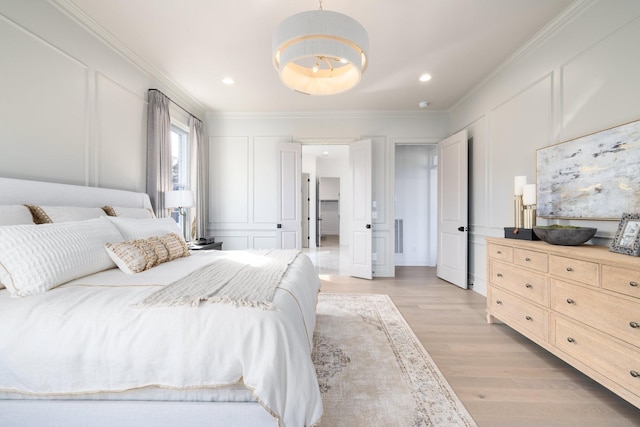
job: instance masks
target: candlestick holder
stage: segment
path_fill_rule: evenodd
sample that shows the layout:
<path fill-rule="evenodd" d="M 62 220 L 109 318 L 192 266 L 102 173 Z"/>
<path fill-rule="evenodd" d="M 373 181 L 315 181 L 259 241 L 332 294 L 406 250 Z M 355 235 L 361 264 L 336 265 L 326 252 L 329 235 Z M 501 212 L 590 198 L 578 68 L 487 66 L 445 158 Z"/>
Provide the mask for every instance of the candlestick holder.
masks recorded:
<path fill-rule="evenodd" d="M 522 195 L 521 195 L 514 195 L 514 226 L 516 229 L 523 228 L 524 224 L 523 200 Z"/>
<path fill-rule="evenodd" d="M 523 218 L 524 228 L 528 229 L 532 229 L 536 224 L 536 205 L 525 205 L 524 207 Z"/>

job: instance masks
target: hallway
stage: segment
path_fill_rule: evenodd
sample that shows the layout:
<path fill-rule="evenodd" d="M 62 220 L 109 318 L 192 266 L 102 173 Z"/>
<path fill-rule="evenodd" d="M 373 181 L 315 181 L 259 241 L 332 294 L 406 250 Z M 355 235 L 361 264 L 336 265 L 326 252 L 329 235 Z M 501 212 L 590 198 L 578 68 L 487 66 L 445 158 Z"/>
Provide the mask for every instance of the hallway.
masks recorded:
<path fill-rule="evenodd" d="M 322 236 L 321 247 L 303 248 L 303 253 L 307 254 L 314 264 L 319 275 L 332 275 L 349 276 L 349 246 L 339 244 L 339 237 L 335 235 Z"/>

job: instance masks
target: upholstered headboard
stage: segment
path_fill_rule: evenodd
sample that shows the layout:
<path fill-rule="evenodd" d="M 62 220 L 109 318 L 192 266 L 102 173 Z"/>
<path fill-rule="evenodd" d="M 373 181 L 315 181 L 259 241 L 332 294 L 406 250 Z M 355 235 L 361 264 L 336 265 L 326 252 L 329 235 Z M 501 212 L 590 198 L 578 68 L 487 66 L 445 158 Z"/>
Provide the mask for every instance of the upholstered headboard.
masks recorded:
<path fill-rule="evenodd" d="M 39 205 L 71 206 L 86 207 L 99 207 L 110 205 L 131 208 L 143 208 L 152 209 L 149 197 L 146 193 L 140 193 L 131 191 L 55 183 L 26 180 L 0 177 L 0 205 L 30 204 Z"/>

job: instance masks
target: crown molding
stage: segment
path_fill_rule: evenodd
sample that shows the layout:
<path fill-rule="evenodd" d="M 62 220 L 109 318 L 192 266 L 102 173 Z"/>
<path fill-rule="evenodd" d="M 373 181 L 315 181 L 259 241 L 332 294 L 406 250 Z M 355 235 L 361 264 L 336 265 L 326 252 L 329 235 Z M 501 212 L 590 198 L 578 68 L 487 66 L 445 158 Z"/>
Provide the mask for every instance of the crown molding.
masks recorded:
<path fill-rule="evenodd" d="M 371 111 L 362 110 L 360 111 L 315 111 L 291 112 L 208 112 L 206 116 L 233 119 L 242 119 L 251 118 L 260 119 L 275 118 L 284 119 L 307 118 L 324 118 L 331 119 L 342 118 L 355 119 L 378 118 L 382 119 L 397 118 L 426 118 L 424 117 L 448 118 L 451 114 L 447 111 L 424 111 L 402 110 L 395 110 L 383 111 L 385 110 Z"/>
<path fill-rule="evenodd" d="M 193 115 L 202 118 L 206 115 L 207 109 L 200 101 L 190 95 L 186 90 L 175 83 L 172 79 L 150 63 L 145 60 L 133 51 L 78 7 L 70 0 L 48 0 L 48 2 L 122 57 L 141 71 L 157 81 L 167 93 L 169 97 L 183 107 L 188 108 Z"/>

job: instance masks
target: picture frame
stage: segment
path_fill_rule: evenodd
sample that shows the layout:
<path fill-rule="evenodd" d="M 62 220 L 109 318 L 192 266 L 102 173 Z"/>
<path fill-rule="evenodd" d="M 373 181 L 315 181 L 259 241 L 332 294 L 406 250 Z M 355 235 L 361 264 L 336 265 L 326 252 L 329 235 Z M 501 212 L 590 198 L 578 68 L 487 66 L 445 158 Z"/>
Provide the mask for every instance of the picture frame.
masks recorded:
<path fill-rule="evenodd" d="M 618 220 L 620 212 L 633 212 L 640 203 L 640 175 L 637 171 L 640 163 L 640 120 L 639 120 L 556 144 L 538 149 L 536 155 L 537 181 L 537 216 L 545 218 L 560 219 L 569 219 Z"/>
<path fill-rule="evenodd" d="M 609 251 L 633 256 L 640 256 L 640 213 L 623 213 L 612 243 Z"/>

